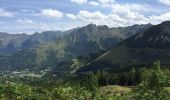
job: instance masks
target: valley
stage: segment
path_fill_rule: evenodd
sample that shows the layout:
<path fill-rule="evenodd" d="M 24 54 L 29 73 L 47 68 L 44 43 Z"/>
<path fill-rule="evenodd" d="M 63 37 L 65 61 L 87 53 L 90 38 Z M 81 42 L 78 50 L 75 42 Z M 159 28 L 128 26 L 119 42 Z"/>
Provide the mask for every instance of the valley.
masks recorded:
<path fill-rule="evenodd" d="M 58 37 L 58 33 L 52 32 L 48 32 L 36 33 L 28 37 L 32 42 L 28 42 L 30 45 L 34 41 L 41 41 L 23 49 L 20 48 L 9 53 L 5 53 L 0 56 L 0 98 L 3 100 L 71 100 L 135 100 L 141 99 L 142 100 L 151 100 L 151 98 L 166 100 L 169 99 L 170 76 L 169 59 L 169 44 L 170 24 L 169 20 L 157 25 L 145 24 L 147 25 L 135 25 L 126 27 L 110 28 L 105 25 L 99 26 L 92 24 L 62 32 L 59 33 L 63 34 Z M 5 33 L 4 37 L 7 37 L 11 34 Z M 14 49 L 9 48 L 10 50 Z M 55 39 L 51 38 L 55 37 Z"/>
<path fill-rule="evenodd" d="M 170 0 L 0 0 L 0 100 L 170 100 Z"/>

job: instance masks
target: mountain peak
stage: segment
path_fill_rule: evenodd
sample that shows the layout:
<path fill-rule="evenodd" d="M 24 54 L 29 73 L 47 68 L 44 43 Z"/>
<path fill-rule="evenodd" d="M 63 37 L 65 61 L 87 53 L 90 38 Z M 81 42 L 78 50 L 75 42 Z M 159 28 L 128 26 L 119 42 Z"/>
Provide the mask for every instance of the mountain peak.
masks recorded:
<path fill-rule="evenodd" d="M 109 29 L 110 28 L 106 25 L 99 25 L 101 26 L 97 26 L 105 29 Z"/>
<path fill-rule="evenodd" d="M 160 24 L 166 25 L 170 25 L 170 21 L 165 21 Z"/>
<path fill-rule="evenodd" d="M 91 23 L 86 26 L 84 27 L 96 27 L 98 25 Z"/>
<path fill-rule="evenodd" d="M 78 29 L 81 30 L 83 29 L 84 30 L 93 30 L 97 28 L 97 25 L 95 24 L 91 24 L 93 23 L 89 24 Z"/>
<path fill-rule="evenodd" d="M 83 27 L 93 29 L 95 28 L 108 29 L 110 28 L 106 25 L 98 25 L 91 23 Z"/>
<path fill-rule="evenodd" d="M 160 23 L 162 24 L 155 25 L 150 28 L 144 32 L 142 33 L 140 33 L 134 36 L 133 37 L 126 40 L 125 43 L 128 44 L 128 45 L 136 48 L 137 47 L 144 47 L 159 48 L 169 48 L 170 46 L 170 21 L 166 21 L 164 22 Z"/>

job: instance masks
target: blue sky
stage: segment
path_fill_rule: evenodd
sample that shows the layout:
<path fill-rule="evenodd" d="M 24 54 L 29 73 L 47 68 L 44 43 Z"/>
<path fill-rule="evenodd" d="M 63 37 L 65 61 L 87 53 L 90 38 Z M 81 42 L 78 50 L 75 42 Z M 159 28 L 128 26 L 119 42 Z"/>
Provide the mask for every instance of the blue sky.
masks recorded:
<path fill-rule="evenodd" d="M 0 0 L 0 31 L 4 32 L 8 32 L 13 34 L 17 34 L 24 33 L 31 34 L 35 32 L 47 31 L 52 30 L 67 30 L 76 27 L 80 27 L 92 23 L 99 25 L 107 25 L 110 27 L 119 27 L 128 26 L 136 24 L 145 24 L 149 23 L 156 24 L 160 23 L 163 21 L 170 20 L 170 0 Z"/>

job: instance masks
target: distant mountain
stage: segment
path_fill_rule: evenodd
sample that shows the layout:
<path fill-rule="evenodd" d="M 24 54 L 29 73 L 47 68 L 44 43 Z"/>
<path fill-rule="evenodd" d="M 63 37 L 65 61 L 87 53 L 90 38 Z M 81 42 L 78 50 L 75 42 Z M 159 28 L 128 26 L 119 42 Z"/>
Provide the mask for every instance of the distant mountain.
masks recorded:
<path fill-rule="evenodd" d="M 153 63 L 154 61 L 159 60 L 161 61 L 161 64 L 166 65 L 164 66 L 170 65 L 170 21 L 166 21 L 162 23 L 161 24 L 153 26 L 145 31 L 137 34 L 121 42 L 115 47 L 109 50 L 103 54 L 98 58 L 90 65 L 79 70 L 81 71 L 85 71 L 98 70 L 102 69 L 103 70 L 113 70 L 127 67 L 131 67 L 138 66 L 138 67 L 143 66 L 147 66 Z"/>
<path fill-rule="evenodd" d="M 25 34 L 12 34 L 1 32 L 0 33 L 0 54 L 8 53 L 11 52 L 15 52 L 19 50 L 21 48 L 19 48 L 22 44 L 22 42 L 28 38 L 29 38 L 29 35 Z"/>
<path fill-rule="evenodd" d="M 55 31 L 44 31 L 46 32 L 38 33 L 34 33 L 33 35 L 29 35 L 22 33 L 24 34 L 12 34 L 0 32 L 0 54 L 11 54 L 15 53 L 24 49 L 31 48 L 35 47 L 41 44 L 47 43 L 55 40 L 63 35 L 64 35 L 65 32 Z"/>
<path fill-rule="evenodd" d="M 54 40 L 53 42 L 49 42 L 45 44 L 36 46 L 33 48 L 26 49 L 19 52 L 13 54 L 13 55 L 6 57 L 0 61 L 4 60 L 8 62 L 3 66 L 9 69 L 18 69 L 22 68 L 37 69 L 58 66 L 59 62 L 66 60 L 69 60 L 75 58 L 79 56 L 85 56 L 89 54 L 90 53 L 94 53 L 107 50 L 114 46 L 121 41 L 128 37 L 132 35 L 143 31 L 152 26 L 150 25 L 136 25 L 123 28 L 110 28 L 105 25 L 103 26 L 98 26 L 93 24 L 89 24 L 89 25 L 71 30 L 67 31 L 64 35 Z M 29 36 L 28 40 L 23 42 L 24 46 L 29 47 L 34 46 L 34 44 L 39 44 L 43 42 L 50 41 L 55 37 L 51 36 L 51 32 L 50 31 L 50 36 L 44 33 L 40 34 L 36 34 Z"/>
<path fill-rule="evenodd" d="M 139 33 L 141 33 L 152 26 L 153 25 L 149 23 L 149 24 L 138 25 L 136 24 L 132 26 L 125 27 L 113 28 L 114 30 L 120 33 L 124 33 L 121 35 L 125 36 L 123 37 L 126 38 L 130 37 L 134 35 L 136 35 L 137 31 Z"/>

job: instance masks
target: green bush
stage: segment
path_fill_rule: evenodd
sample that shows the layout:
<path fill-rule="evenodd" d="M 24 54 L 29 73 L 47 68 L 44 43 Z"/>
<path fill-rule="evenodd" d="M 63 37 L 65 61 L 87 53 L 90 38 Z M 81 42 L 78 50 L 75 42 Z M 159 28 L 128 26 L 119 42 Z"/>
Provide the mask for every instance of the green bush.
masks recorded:
<path fill-rule="evenodd" d="M 150 75 L 149 80 L 141 82 L 138 86 L 138 98 L 142 100 L 169 100 L 169 95 L 165 88 L 169 83 L 169 79 L 163 72 L 160 67 L 160 61 L 158 61 L 153 64 L 153 68 L 151 73 L 151 77 Z"/>

